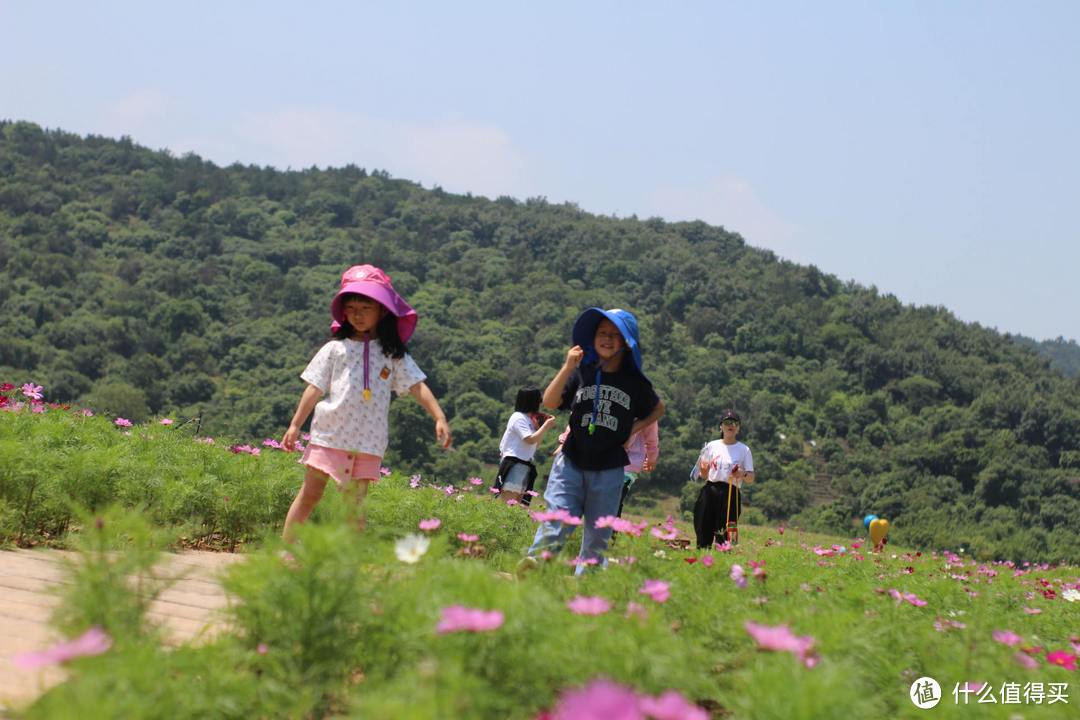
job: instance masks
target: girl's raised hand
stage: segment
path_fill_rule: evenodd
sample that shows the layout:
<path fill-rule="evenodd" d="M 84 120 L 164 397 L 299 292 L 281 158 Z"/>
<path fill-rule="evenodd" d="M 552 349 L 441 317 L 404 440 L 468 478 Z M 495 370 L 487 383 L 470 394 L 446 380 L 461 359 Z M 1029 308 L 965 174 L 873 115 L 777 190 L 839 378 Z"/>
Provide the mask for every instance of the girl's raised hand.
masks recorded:
<path fill-rule="evenodd" d="M 582 347 L 577 344 L 568 350 L 565 365 L 572 369 L 578 367 L 580 364 L 584 355 L 584 351 Z"/>

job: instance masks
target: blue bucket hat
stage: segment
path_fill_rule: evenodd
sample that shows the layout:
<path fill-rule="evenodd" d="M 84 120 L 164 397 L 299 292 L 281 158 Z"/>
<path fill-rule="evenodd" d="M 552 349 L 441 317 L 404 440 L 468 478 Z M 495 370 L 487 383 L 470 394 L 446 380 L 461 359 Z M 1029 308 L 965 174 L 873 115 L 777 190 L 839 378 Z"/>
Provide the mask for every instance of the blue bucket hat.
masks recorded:
<path fill-rule="evenodd" d="M 597 327 L 602 319 L 606 319 L 612 322 L 619 330 L 630 353 L 636 370 L 645 378 L 637 320 L 634 314 L 626 310 L 620 309 L 603 310 L 597 307 L 591 307 L 582 312 L 575 321 L 572 332 L 572 342 L 585 350 L 584 364 L 596 363 L 597 357 L 593 344 Z"/>

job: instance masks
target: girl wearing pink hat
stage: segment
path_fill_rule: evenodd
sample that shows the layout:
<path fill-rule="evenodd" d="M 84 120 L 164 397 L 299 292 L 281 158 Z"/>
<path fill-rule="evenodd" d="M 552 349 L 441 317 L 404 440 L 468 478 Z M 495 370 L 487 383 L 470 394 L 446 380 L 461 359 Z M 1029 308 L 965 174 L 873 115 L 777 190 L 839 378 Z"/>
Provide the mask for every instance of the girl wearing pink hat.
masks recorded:
<path fill-rule="evenodd" d="M 355 502 L 357 528 L 363 529 L 365 519 L 361 507 L 371 481 L 377 480 L 388 441 L 388 415 L 391 393 L 412 395 L 435 420 L 436 439 L 443 448 L 450 447 L 451 435 L 447 420 L 434 394 L 424 381 L 426 377 L 407 352 L 406 344 L 417 325 L 417 313 L 396 293 L 387 274 L 372 265 L 351 266 L 342 276 L 341 285 L 330 306 L 333 336 L 318 352 L 300 376 L 307 384 L 283 441 L 285 449 L 294 450 L 303 425 L 314 410 L 310 440 L 300 461 L 307 469 L 302 487 L 287 513 L 283 537 L 291 541 L 295 525 L 306 520 L 322 496 L 329 477 Z"/>

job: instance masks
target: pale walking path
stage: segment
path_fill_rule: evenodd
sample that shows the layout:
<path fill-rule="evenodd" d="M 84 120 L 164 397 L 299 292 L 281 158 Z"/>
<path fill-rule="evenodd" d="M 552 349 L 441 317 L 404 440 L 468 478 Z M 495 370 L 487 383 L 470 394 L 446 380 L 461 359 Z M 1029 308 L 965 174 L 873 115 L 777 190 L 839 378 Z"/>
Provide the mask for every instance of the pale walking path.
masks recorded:
<path fill-rule="evenodd" d="M 42 649 L 63 639 L 48 625 L 49 616 L 58 603 L 56 589 L 66 582 L 63 559 L 75 557 L 76 553 L 53 550 L 0 551 L 0 718 L 4 713 L 4 708 L 22 706 L 65 678 L 63 670 L 56 667 L 27 671 L 15 667 L 11 657 L 20 653 Z M 172 576 L 183 576 L 160 595 L 150 608 L 149 617 L 163 628 L 169 642 L 179 643 L 211 635 L 222 628 L 224 621 L 220 612 L 229 603 L 218 579 L 221 571 L 229 565 L 242 559 L 243 555 L 193 551 L 177 554 L 165 554 L 154 572 Z"/>

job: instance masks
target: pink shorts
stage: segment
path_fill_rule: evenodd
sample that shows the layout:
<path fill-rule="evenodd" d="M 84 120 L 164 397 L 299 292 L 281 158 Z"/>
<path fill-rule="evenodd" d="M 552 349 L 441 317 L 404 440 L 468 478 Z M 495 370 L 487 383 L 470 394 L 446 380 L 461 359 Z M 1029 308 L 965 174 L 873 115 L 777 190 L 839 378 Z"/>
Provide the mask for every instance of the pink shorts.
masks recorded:
<path fill-rule="evenodd" d="M 328 474 L 339 486 L 350 480 L 366 480 L 377 481 L 380 475 L 381 457 L 370 454 L 350 451 L 310 444 L 305 447 L 303 456 L 298 462 L 306 466 Z"/>

